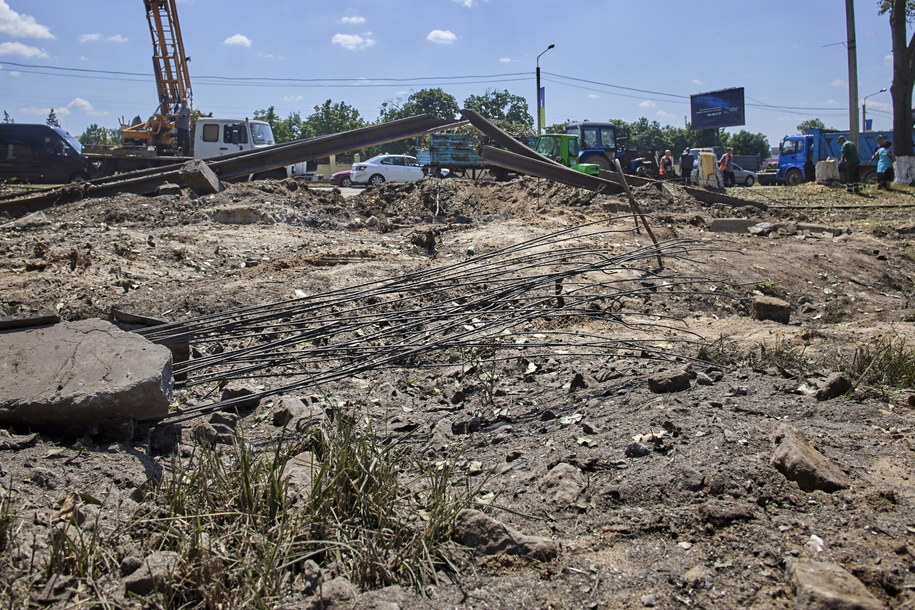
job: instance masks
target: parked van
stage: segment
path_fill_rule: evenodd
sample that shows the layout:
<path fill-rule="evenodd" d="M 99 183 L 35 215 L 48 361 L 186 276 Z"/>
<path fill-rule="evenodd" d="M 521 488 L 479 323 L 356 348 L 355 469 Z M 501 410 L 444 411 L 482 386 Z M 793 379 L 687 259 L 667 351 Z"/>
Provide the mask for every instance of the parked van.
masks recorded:
<path fill-rule="evenodd" d="M 82 155 L 82 147 L 78 141 L 60 128 L 39 124 L 14 124 L 0 124 L 0 181 L 8 181 L 12 180 L 30 183 L 47 183 L 56 184 L 89 180 L 88 161 Z"/>

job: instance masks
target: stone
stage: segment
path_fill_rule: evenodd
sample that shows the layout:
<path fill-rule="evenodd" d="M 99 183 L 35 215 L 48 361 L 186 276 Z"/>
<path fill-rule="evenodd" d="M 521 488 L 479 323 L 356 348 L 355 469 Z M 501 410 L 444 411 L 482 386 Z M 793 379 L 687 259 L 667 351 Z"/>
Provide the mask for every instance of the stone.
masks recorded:
<path fill-rule="evenodd" d="M 708 386 L 712 385 L 716 382 L 712 377 L 707 374 L 703 372 L 697 372 L 696 377 L 696 381 L 698 385 Z"/>
<path fill-rule="evenodd" d="M 791 306 L 788 302 L 774 297 L 766 296 L 756 296 L 753 300 L 751 311 L 752 317 L 757 320 L 770 320 L 784 324 L 788 324 L 790 320 Z"/>
<path fill-rule="evenodd" d="M 574 504 L 579 495 L 587 486 L 587 482 L 580 469 L 568 463 L 563 462 L 553 467 L 539 483 L 539 489 L 546 495 L 549 500 L 562 505 L 570 505 Z"/>
<path fill-rule="evenodd" d="M 651 448 L 639 442 L 633 442 L 626 446 L 625 453 L 626 457 L 635 458 L 647 456 L 651 453 Z"/>
<path fill-rule="evenodd" d="M 203 160 L 197 159 L 193 159 L 186 162 L 178 172 L 180 178 L 188 188 L 189 188 L 196 194 L 201 196 L 221 192 L 223 188 L 218 177 L 208 165 Z"/>
<path fill-rule="evenodd" d="M 253 389 L 243 386 L 230 385 L 222 389 L 221 398 L 221 402 L 232 401 L 232 405 L 226 408 L 230 409 L 241 410 L 255 409 L 260 403 L 260 398 Z"/>
<path fill-rule="evenodd" d="M 648 382 L 650 391 L 654 393 L 670 393 L 683 391 L 690 389 L 690 376 L 688 371 L 665 371 L 649 377 Z"/>
<path fill-rule="evenodd" d="M 147 595 L 155 591 L 167 589 L 174 577 L 180 558 L 177 553 L 169 551 L 159 551 L 153 553 L 145 558 L 140 567 L 124 579 L 125 593 L 139 595 Z"/>
<path fill-rule="evenodd" d="M 311 607 L 326 609 L 343 608 L 349 609 L 354 607 L 353 604 L 358 594 L 358 590 L 350 581 L 343 577 L 337 577 L 322 584 L 317 591 L 314 597 L 318 598 L 315 605 Z"/>
<path fill-rule="evenodd" d="M 570 392 L 574 392 L 578 390 L 585 389 L 588 387 L 585 381 L 584 376 L 580 373 L 575 373 L 570 383 L 569 388 Z"/>
<path fill-rule="evenodd" d="M 34 433 L 26 435 L 14 435 L 5 430 L 0 430 L 0 450 L 10 450 L 17 451 L 32 446 L 37 442 L 38 434 Z"/>
<path fill-rule="evenodd" d="M 695 492 L 701 491 L 705 484 L 705 478 L 703 474 L 697 470 L 689 467 L 684 467 L 679 471 L 677 479 L 679 487 L 684 490 Z"/>
<path fill-rule="evenodd" d="M 832 492 L 848 488 L 851 484 L 851 480 L 841 469 L 813 447 L 802 432 L 787 424 L 782 424 L 778 429 L 773 440 L 774 449 L 769 463 L 790 480 L 795 481 L 802 490 L 807 491 L 819 490 L 827 492 Z"/>
<path fill-rule="evenodd" d="M 758 221 L 742 218 L 714 218 L 709 226 L 709 230 L 713 232 L 742 233 L 746 233 L 749 228 L 757 224 Z"/>
<path fill-rule="evenodd" d="M 849 392 L 853 387 L 853 383 L 846 373 L 840 372 L 835 372 L 830 374 L 819 389 L 815 394 L 815 398 L 820 401 L 829 400 L 843 395 Z"/>
<path fill-rule="evenodd" d="M 150 449 L 154 455 L 172 455 L 177 453 L 181 438 L 181 427 L 176 424 L 166 424 L 157 426 L 150 431 Z"/>
<path fill-rule="evenodd" d="M 471 509 L 464 509 L 456 516 L 453 533 L 454 541 L 487 555 L 503 554 L 528 556 L 544 561 L 553 560 L 558 554 L 559 544 L 547 538 L 526 535 L 512 529 L 479 511 Z"/>
<path fill-rule="evenodd" d="M 794 607 L 800 610 L 840 609 L 845 610 L 879 610 L 885 607 L 866 587 L 863 583 L 839 565 L 830 562 L 816 561 L 804 558 L 789 558 L 786 567 L 795 595 Z"/>
<path fill-rule="evenodd" d="M 158 196 L 179 196 L 183 194 L 179 185 L 172 183 L 166 182 L 160 185 L 159 185 L 156 192 Z"/>
<path fill-rule="evenodd" d="M 0 351 L 4 356 L 0 361 L 0 422 L 42 425 L 83 425 L 114 418 L 141 420 L 162 417 L 168 413 L 173 387 L 171 352 L 166 347 L 154 344 L 139 335 L 123 331 L 103 320 L 89 319 L 81 321 L 0 334 Z"/>

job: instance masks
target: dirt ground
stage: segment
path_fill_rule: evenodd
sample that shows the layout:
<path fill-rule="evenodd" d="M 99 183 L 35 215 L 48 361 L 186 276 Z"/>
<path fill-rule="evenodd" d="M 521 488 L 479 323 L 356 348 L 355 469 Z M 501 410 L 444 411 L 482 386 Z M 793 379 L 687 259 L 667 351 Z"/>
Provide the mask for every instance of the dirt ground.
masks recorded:
<path fill-rule="evenodd" d="M 634 191 L 658 240 L 687 240 L 689 253 L 664 260 L 664 272 L 642 259 L 647 290 L 617 297 L 615 306 L 661 317 L 690 335 L 687 343 L 675 343 L 659 325 L 633 329 L 613 322 L 612 316 L 551 318 L 549 328 L 577 336 L 652 338 L 669 357 L 661 360 L 628 353 L 556 349 L 521 368 L 514 359 L 497 362 L 486 380 L 448 368 L 386 368 L 297 393 L 298 397 L 343 396 L 392 440 L 402 440 L 428 462 L 448 461 L 479 486 L 479 506 L 512 529 L 558 542 L 560 554 L 549 562 L 516 555 L 457 554 L 458 573 L 420 590 L 398 585 L 367 593 L 339 607 L 470 608 L 803 608 L 786 570 L 789 558 L 810 558 L 839 565 L 857 578 L 885 608 L 915 608 L 915 389 L 858 385 L 846 395 L 820 401 L 813 395 L 829 375 L 881 340 L 915 346 L 915 189 L 847 195 L 840 189 L 811 184 L 799 187 L 730 189 L 729 194 L 766 203 L 770 208 L 702 204 L 674 185 L 666 195 L 648 186 Z M 68 204 L 0 225 L 0 316 L 17 318 L 53 311 L 65 320 L 110 319 L 112 309 L 172 322 L 315 294 L 444 266 L 543 235 L 595 222 L 613 233 L 581 234 L 581 243 L 617 255 L 651 244 L 645 230 L 636 233 L 626 197 L 599 195 L 528 177 L 505 183 L 440 180 L 367 189 L 351 197 L 289 181 L 234 185 L 218 195 L 143 197 L 129 194 Z M 18 545 L 0 546 L 6 566 L 49 548 L 52 519 L 69 491 L 107 499 L 93 512 L 115 516 L 135 502 L 149 464 L 170 459 L 152 455 L 148 435 L 113 441 L 97 435 L 74 439 L 43 430 L 29 445 L 0 451 L 0 473 Z M 770 464 L 775 433 L 783 423 L 795 427 L 852 481 L 847 490 L 803 491 Z M 7 570 L 4 607 L 68 607 L 81 599 L 74 580 L 53 588 L 46 573 L 25 581 Z M 755 319 L 751 302 L 761 294 L 778 296 L 792 306 L 789 323 Z M 237 423 L 247 439 L 265 438 L 275 432 L 262 415 L 277 403 L 272 396 Z M 653 392 L 648 379 L 683 369 L 692 375 L 688 390 Z M 113 574 L 97 586 L 124 605 L 142 607 L 143 602 L 119 597 L 121 575 Z M 658 291 L 665 279 L 704 278 L 702 290 Z M 179 409 L 206 402 L 210 389 L 176 393 Z M 716 221 L 737 218 L 762 223 L 752 230 L 718 231 Z M 307 607 L 307 595 L 292 590 L 273 607 Z M 122 560 L 143 544 L 129 540 L 113 551 Z M 627 450 L 637 438 L 649 449 L 643 456 Z M 249 383 L 257 389 L 284 381 L 271 378 Z M 11 439 L 30 431 L 10 428 Z"/>

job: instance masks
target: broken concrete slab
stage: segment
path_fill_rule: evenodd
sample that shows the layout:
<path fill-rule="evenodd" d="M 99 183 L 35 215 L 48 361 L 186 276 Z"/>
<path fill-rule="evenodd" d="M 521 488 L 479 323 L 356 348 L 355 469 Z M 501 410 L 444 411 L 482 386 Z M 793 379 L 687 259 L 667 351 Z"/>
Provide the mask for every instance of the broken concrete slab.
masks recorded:
<path fill-rule="evenodd" d="M 829 562 L 816 561 L 802 558 L 790 558 L 787 562 L 787 569 L 795 594 L 795 608 L 802 609 L 841 608 L 851 610 L 878 610 L 886 607 L 874 595 L 869 592 L 863 583 L 839 565 Z"/>
<path fill-rule="evenodd" d="M 197 195 L 205 195 L 217 193 L 224 189 L 218 177 L 208 165 L 203 161 L 199 159 L 193 159 L 186 162 L 178 172 L 179 179 Z"/>
<path fill-rule="evenodd" d="M 769 320 L 785 324 L 790 323 L 791 305 L 785 301 L 776 297 L 762 296 L 758 296 L 753 299 L 751 313 L 753 318 L 760 321 Z"/>
<path fill-rule="evenodd" d="M 837 466 L 811 445 L 803 433 L 787 424 L 782 424 L 778 429 L 774 438 L 775 448 L 769 462 L 789 480 L 795 481 L 803 491 L 821 490 L 827 492 L 832 492 L 848 488 L 851 484 L 850 478 Z"/>
<path fill-rule="evenodd" d="M 528 556 L 545 561 L 553 559 L 558 555 L 559 547 L 558 543 L 547 538 L 522 534 L 509 528 L 502 523 L 476 510 L 464 509 L 456 516 L 453 534 L 455 540 L 466 547 L 473 548 L 486 555 L 504 554 Z"/>
<path fill-rule="evenodd" d="M 0 353 L 6 354 L 0 362 L 0 422 L 45 425 L 62 425 L 85 424 L 114 418 L 149 419 L 167 415 L 173 387 L 171 352 L 166 347 L 154 344 L 136 334 L 123 331 L 103 320 L 91 319 L 40 328 L 0 333 Z"/>

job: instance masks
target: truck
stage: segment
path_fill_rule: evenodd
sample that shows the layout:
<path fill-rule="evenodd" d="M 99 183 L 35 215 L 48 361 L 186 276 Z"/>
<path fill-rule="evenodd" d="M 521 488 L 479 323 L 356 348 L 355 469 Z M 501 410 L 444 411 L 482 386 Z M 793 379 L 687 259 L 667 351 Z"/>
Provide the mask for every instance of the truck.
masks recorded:
<path fill-rule="evenodd" d="M 273 133 L 269 123 L 260 120 L 199 117 L 195 123 L 192 142 L 194 158 L 206 160 L 240 152 L 264 148 L 275 145 Z M 123 148 L 108 149 L 88 147 L 84 154 L 90 162 L 90 174 L 92 178 L 105 177 L 124 172 L 165 166 L 186 161 L 193 157 L 160 155 L 154 145 L 147 149 Z M 315 173 L 316 161 L 308 161 L 252 175 L 248 179 L 281 178 L 297 178 L 309 181 L 321 180 L 323 176 Z"/>
<path fill-rule="evenodd" d="M 656 178 L 659 170 L 656 151 L 641 148 L 629 142 L 629 136 L 620 132 L 619 127 L 613 123 L 586 122 L 573 123 L 566 125 L 565 134 L 577 136 L 579 145 L 579 163 L 596 164 L 606 170 L 614 170 L 613 160 L 618 159 L 624 172 Z"/>
<path fill-rule="evenodd" d="M 838 159 L 841 155 L 841 147 L 838 141 L 840 136 L 850 140 L 849 132 L 814 128 L 804 129 L 804 134 L 785 137 L 780 144 L 776 180 L 791 186 L 814 180 L 816 163 L 832 157 Z M 864 183 L 876 184 L 876 165 L 870 160 L 882 139 L 892 139 L 892 131 L 861 131 L 857 146 L 860 160 L 859 177 Z"/>
<path fill-rule="evenodd" d="M 430 137 L 429 147 L 417 150 L 417 160 L 423 167 L 426 174 L 442 177 L 449 176 L 469 176 L 475 179 L 486 173 L 498 181 L 506 179 L 510 173 L 507 169 L 488 164 L 478 151 L 478 144 L 488 143 L 470 135 L 446 133 L 432 133 Z M 574 136 L 563 134 L 545 134 L 535 137 L 522 137 L 518 138 L 529 147 L 563 165 L 591 175 L 598 175 L 601 168 L 595 164 L 580 163 L 578 159 L 578 139 Z"/>

